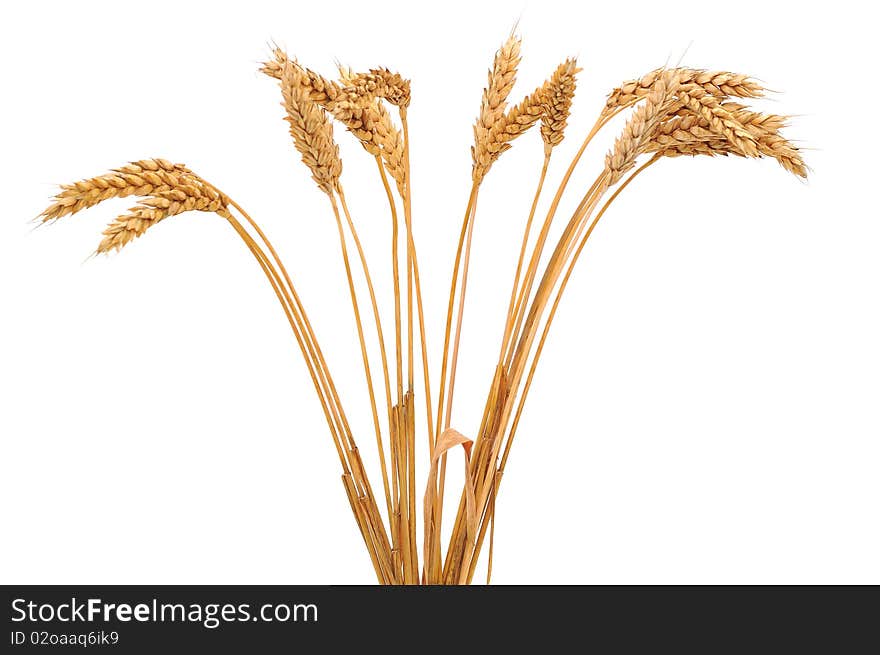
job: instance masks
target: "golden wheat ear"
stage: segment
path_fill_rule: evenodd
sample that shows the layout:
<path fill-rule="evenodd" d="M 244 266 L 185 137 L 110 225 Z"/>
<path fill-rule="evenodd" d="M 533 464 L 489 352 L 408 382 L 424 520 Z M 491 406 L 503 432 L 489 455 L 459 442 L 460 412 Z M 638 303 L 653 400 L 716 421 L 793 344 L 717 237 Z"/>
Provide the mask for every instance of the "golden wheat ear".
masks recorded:
<path fill-rule="evenodd" d="M 281 85 L 284 107 L 286 111 L 285 119 L 288 123 L 295 147 L 300 154 L 303 162 L 311 170 L 313 179 L 321 190 L 329 195 L 338 189 L 342 165 L 337 146 L 333 138 L 332 125 L 325 111 L 311 99 L 302 68 L 287 60 L 282 69 Z"/>
<path fill-rule="evenodd" d="M 574 59 L 567 59 L 557 67 L 553 74 L 539 87 L 519 103 L 500 115 L 494 115 L 486 110 L 485 101 L 480 116 L 474 128 L 475 144 L 472 149 L 473 161 L 472 177 L 475 183 L 480 182 L 500 155 L 512 147 L 512 141 L 530 129 L 537 121 L 541 120 L 541 134 L 547 154 L 562 141 L 574 94 L 576 83 L 575 75 L 580 71 Z M 486 95 L 491 98 L 493 94 L 491 87 L 498 77 L 490 74 L 490 86 Z M 501 63 L 510 59 L 502 57 Z"/>
<path fill-rule="evenodd" d="M 548 151 L 561 143 L 564 137 L 564 133 L 574 97 L 577 82 L 576 76 L 582 69 L 577 67 L 577 59 L 569 58 L 560 64 L 545 84 L 542 99 L 541 134 Z"/>
<path fill-rule="evenodd" d="M 703 116 L 683 107 L 672 117 L 662 123 L 646 149 L 647 152 L 655 152 L 662 156 L 689 156 L 706 155 L 710 156 L 769 157 L 775 159 L 784 169 L 801 178 L 807 178 L 807 169 L 798 148 L 780 134 L 780 130 L 787 125 L 787 117 L 773 114 L 765 114 L 753 111 L 738 103 L 726 102 L 721 105 L 743 130 L 751 134 L 755 145 L 754 150 L 749 154 L 730 142 L 724 135 L 714 130 L 712 123 Z"/>
<path fill-rule="evenodd" d="M 184 165 L 172 163 L 163 159 L 154 158 L 134 161 L 108 173 L 61 186 L 61 191 L 54 196 L 54 202 L 37 217 L 40 222 L 53 221 L 94 206 L 108 199 L 135 196 L 141 198 L 140 203 L 110 223 L 103 233 L 104 237 L 96 249 L 96 253 L 104 253 L 119 249 L 145 232 L 152 226 L 168 217 L 189 211 L 225 212 L 229 202 L 227 197 Z"/>
<path fill-rule="evenodd" d="M 473 162 L 472 176 L 475 183 L 479 183 L 501 152 L 509 148 L 508 142 L 498 139 L 505 132 L 500 124 L 504 120 L 507 99 L 515 84 L 517 71 L 520 62 L 521 38 L 512 34 L 495 54 L 492 68 L 489 72 L 487 85 L 483 92 L 478 118 L 473 127 L 474 137 L 474 144 L 471 149 Z M 528 116 L 533 116 L 531 112 L 526 112 Z"/>
<path fill-rule="evenodd" d="M 770 157 L 776 160 L 784 169 L 801 178 L 806 178 L 807 168 L 797 147 L 779 133 L 786 123 L 786 117 L 752 111 L 742 103 L 729 100 L 760 97 L 766 89 L 745 74 L 684 68 L 673 69 L 676 79 L 675 104 L 662 118 L 656 130 L 645 139 L 635 155 L 651 151 L 660 156 L 731 155 L 752 158 Z M 663 77 L 660 71 L 652 71 L 640 79 L 627 82 L 610 93 L 602 116 L 610 117 L 629 106 L 643 100 L 649 101 Z"/>

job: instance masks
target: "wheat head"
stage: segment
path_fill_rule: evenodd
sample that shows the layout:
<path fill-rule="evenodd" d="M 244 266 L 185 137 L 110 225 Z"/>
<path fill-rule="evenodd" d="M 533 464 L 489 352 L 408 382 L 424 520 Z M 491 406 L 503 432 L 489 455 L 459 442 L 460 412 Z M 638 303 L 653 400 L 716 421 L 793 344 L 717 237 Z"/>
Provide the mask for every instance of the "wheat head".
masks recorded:
<path fill-rule="evenodd" d="M 763 96 L 765 90 L 761 85 L 746 75 L 723 71 L 708 71 L 699 69 L 677 68 L 679 78 L 678 83 L 681 88 L 687 88 L 690 84 L 699 87 L 705 92 L 719 98 L 727 97 L 752 98 Z M 610 114 L 619 109 L 630 105 L 649 94 L 656 82 L 666 69 L 655 69 L 639 79 L 625 82 L 610 93 L 607 99 L 604 114 Z"/>
<path fill-rule="evenodd" d="M 660 125 L 648 151 L 661 152 L 670 148 L 684 151 L 684 154 L 704 154 L 705 148 L 713 148 L 726 154 L 731 154 L 746 157 L 770 157 L 776 160 L 783 168 L 800 177 L 806 177 L 807 169 L 797 148 L 778 133 L 787 123 L 786 117 L 773 114 L 765 114 L 749 110 L 738 103 L 729 102 L 722 105 L 742 127 L 752 135 L 757 150 L 750 155 L 729 142 L 725 137 L 713 130 L 710 121 L 686 107 L 679 109 L 674 116 Z M 695 144 L 701 144 L 696 149 L 688 147 Z"/>
<path fill-rule="evenodd" d="M 545 85 L 542 101 L 541 134 L 547 148 L 551 149 L 561 143 L 564 137 L 564 132 L 570 112 L 576 88 L 576 76 L 582 69 L 578 68 L 576 59 L 569 58 L 559 65 Z"/>
<path fill-rule="evenodd" d="M 93 206 L 111 198 L 121 198 L 131 196 L 147 196 L 154 193 L 173 188 L 179 181 L 181 175 L 192 174 L 182 164 L 175 164 L 163 159 L 144 159 L 127 164 L 108 173 L 69 184 L 61 185 L 61 191 L 54 196 L 54 202 L 38 216 L 38 220 L 45 222 L 73 214 Z"/>
<path fill-rule="evenodd" d="M 332 125 L 323 109 L 311 99 L 307 87 L 299 82 L 302 75 L 301 68 L 288 61 L 284 66 L 282 72 L 281 85 L 286 117 L 295 146 L 301 155 L 302 161 L 310 169 L 313 179 L 321 190 L 329 195 L 338 190 L 339 178 L 342 168 L 338 147 L 333 138 Z"/>
<path fill-rule="evenodd" d="M 103 232 L 104 236 L 96 250 L 97 254 L 119 249 L 165 218 L 188 211 L 225 212 L 229 202 L 228 198 L 185 166 L 157 158 L 134 161 L 108 173 L 62 186 L 53 203 L 37 217 L 44 222 L 73 214 L 109 199 L 136 196 L 143 198 L 139 204 L 114 220 Z"/>
<path fill-rule="evenodd" d="M 492 140 L 494 126 L 496 137 L 499 133 L 497 122 L 503 120 L 507 103 L 507 99 L 515 83 L 517 70 L 520 60 L 521 38 L 512 34 L 496 53 L 492 68 L 489 72 L 487 85 L 483 92 L 478 118 L 474 126 L 474 145 L 472 149 L 473 168 L 472 176 L 475 183 L 479 183 L 499 154 L 501 147 Z"/>

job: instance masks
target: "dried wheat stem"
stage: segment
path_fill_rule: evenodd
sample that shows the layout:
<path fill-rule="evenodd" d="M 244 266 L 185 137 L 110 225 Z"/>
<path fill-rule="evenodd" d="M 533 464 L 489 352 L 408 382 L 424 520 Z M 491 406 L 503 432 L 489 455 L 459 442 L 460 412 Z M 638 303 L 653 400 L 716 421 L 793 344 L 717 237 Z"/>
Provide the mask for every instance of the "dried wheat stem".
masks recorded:
<path fill-rule="evenodd" d="M 427 426 L 429 446 L 433 447 L 433 438 L 434 434 L 428 360 L 425 321 L 418 262 L 418 256 L 412 226 L 410 189 L 407 185 L 404 200 L 404 216 L 407 234 L 407 247 L 411 253 L 412 267 L 411 273 L 418 317 L 425 398 L 427 413 Z M 402 121 L 404 131 L 405 151 L 405 177 L 409 180 L 409 146 L 408 127 L 404 113 Z M 384 170 L 379 161 L 379 170 L 392 212 L 392 217 L 396 216 L 394 203 Z"/>
<path fill-rule="evenodd" d="M 225 214 L 225 218 L 239 235 L 252 253 L 266 276 L 284 311 L 301 351 L 322 406 L 335 447 L 339 456 L 344 474 L 350 470 L 340 441 L 338 425 L 329 407 L 330 400 L 325 394 L 325 389 L 317 374 L 314 364 L 306 345 L 301 323 L 295 313 L 292 301 L 284 288 L 281 278 L 266 255 L 237 220 L 230 214 Z"/>
<path fill-rule="evenodd" d="M 230 200 L 230 204 L 238 210 L 255 231 L 267 247 L 279 269 L 286 284 L 285 292 L 288 298 L 298 324 L 302 326 L 308 351 L 308 357 L 314 361 L 322 386 L 326 391 L 334 418 L 339 427 L 339 431 L 347 443 L 347 449 L 354 446 L 350 428 L 331 374 L 315 335 L 304 306 L 293 284 L 281 259 L 266 235 L 260 227 L 240 205 Z"/>
<path fill-rule="evenodd" d="M 574 171 L 587 148 L 595 136 L 613 117 L 617 112 L 602 114 L 584 139 L 569 165 L 558 186 L 532 253 L 526 272 L 522 290 L 517 303 L 517 316 L 512 334 L 518 334 L 522 322 L 525 318 L 527 301 L 551 224 L 563 194 Z M 458 568 L 463 547 L 464 507 L 464 494 L 462 494 L 449 543 L 449 547 L 443 569 L 443 579 L 447 582 L 458 580 Z M 474 448 L 475 452 L 472 461 L 474 471 L 480 459 L 479 455 L 483 452 L 484 436 L 483 430 L 488 421 L 488 416 L 493 407 L 491 397 L 487 401 L 480 430 Z M 461 250 L 467 224 L 467 219 L 463 225 L 459 246 L 459 255 Z M 512 338 L 507 360 L 513 360 L 515 342 Z M 441 396 L 439 402 L 442 406 L 442 396 L 444 375 L 441 375 Z M 510 370 L 510 363 L 506 362 L 502 370 Z M 452 297 L 448 314 L 451 318 Z M 448 331 L 450 321 L 446 321 Z"/>
<path fill-rule="evenodd" d="M 342 220 L 337 203 L 333 195 L 329 194 L 331 205 L 337 225 L 342 257 L 347 279 L 356 326 L 365 375 L 365 379 L 369 396 L 371 412 L 377 444 L 381 447 L 381 433 L 371 371 L 357 295 L 351 271 L 351 267 Z M 383 481 L 387 480 L 383 461 Z M 346 213 L 347 217 L 350 221 L 350 216 Z"/>
<path fill-rule="evenodd" d="M 405 185 L 402 190 L 406 233 L 407 293 L 407 427 L 410 466 L 408 472 L 411 557 L 416 577 L 419 570 L 416 531 L 416 495 L 415 428 L 414 379 L 414 294 L 418 291 L 415 287 L 415 249 L 412 228 L 412 205 L 410 167 L 410 141 L 407 114 L 407 107 L 409 103 L 409 84 L 405 83 L 405 90 L 394 104 L 398 104 L 404 144 L 403 153 L 403 164 Z M 431 440 L 430 423 L 431 406 L 429 400 L 427 406 L 428 436 L 429 444 Z M 389 85 L 387 75 L 384 82 L 393 88 L 400 86 L 399 76 L 392 78 L 393 83 Z M 427 381 L 427 356 L 425 347 L 422 351 L 426 383 Z M 424 346 L 424 329 L 420 334 Z M 429 393 L 426 385 L 425 392 L 428 399 Z"/>
<path fill-rule="evenodd" d="M 574 171 L 587 148 L 595 136 L 617 113 L 600 116 L 587 135 L 571 161 L 557 188 L 536 241 L 525 273 L 521 291 L 518 299 L 515 313 L 516 317 L 510 335 L 515 335 L 519 330 L 525 315 L 525 311 L 549 231 L 556 214 L 559 204 Z M 508 352 L 505 358 L 505 368 L 509 368 L 514 343 L 511 339 L 508 345 Z"/>
<path fill-rule="evenodd" d="M 529 214 L 526 222 L 512 287 L 501 345 L 501 351 L 499 355 L 499 361 L 503 361 L 508 341 L 513 328 L 514 316 L 518 294 L 520 280 L 532 224 L 543 187 L 548 169 L 552 150 L 548 148 L 545 153 L 537 187 L 531 205 Z"/>
<path fill-rule="evenodd" d="M 316 374 L 317 362 L 313 362 L 313 346 L 307 344 L 301 317 L 297 316 L 294 303 L 284 285 L 282 278 L 262 250 L 238 222 L 226 211 L 224 215 L 255 256 L 273 288 L 288 318 L 302 352 L 317 392 L 324 408 L 325 414 L 343 469 L 343 481 L 351 503 L 353 512 L 359 526 L 380 583 L 393 583 L 387 563 L 387 545 L 383 541 L 384 529 L 375 511 L 375 505 L 355 448 L 343 449 L 338 436 L 337 422 L 341 407 L 334 408 L 335 420 L 331 416 L 331 412 L 327 407 L 328 399 L 325 395 L 323 375 Z M 242 208 L 235 206 L 260 234 L 277 260 L 277 255 L 263 233 Z M 355 455 L 355 461 L 349 465 L 348 458 Z M 289 277 L 284 273 L 285 280 L 291 288 Z"/>
<path fill-rule="evenodd" d="M 346 202 L 344 193 L 340 184 L 338 195 L 341 207 L 358 254 L 369 295 L 376 329 L 385 386 L 387 410 L 390 416 L 391 403 L 390 384 L 388 374 L 388 363 L 383 330 L 374 287 L 364 251 Z M 392 519 L 391 495 L 389 486 L 386 457 L 382 439 L 378 425 L 378 417 L 376 417 L 376 426 L 377 446 L 387 507 L 389 523 Z"/>
<path fill-rule="evenodd" d="M 372 560 L 385 572 L 381 574 L 380 581 L 393 582 L 388 576 L 389 547 L 384 527 L 378 513 L 373 495 L 334 385 L 328 369 L 316 341 L 304 309 L 276 251 L 260 228 L 240 206 L 235 205 L 266 244 L 281 269 L 288 288 L 284 294 L 297 322 L 304 334 L 306 346 L 303 352 L 308 364 L 313 359 L 318 370 L 318 377 L 328 396 L 332 401 L 331 410 L 338 428 L 348 443 L 344 450 L 346 454 L 343 463 L 344 476 L 348 475 L 354 486 L 354 492 L 357 496 L 357 502 L 353 507 L 356 518 L 361 526 Z M 249 245 L 256 245 L 246 232 L 242 236 Z M 281 286 L 281 278 L 274 272 L 277 283 Z M 338 433 L 331 427 L 332 436 Z M 335 440 L 339 452 L 340 443 Z M 264 260 L 269 260 L 262 254 Z M 370 524 L 363 524 L 368 520 Z"/>
<path fill-rule="evenodd" d="M 598 212 L 580 241 L 568 265 L 550 310 L 532 360 L 514 416 L 498 470 L 503 475 L 512 442 L 516 432 L 523 409 L 548 333 L 562 296 L 575 265 L 594 228 L 612 203 L 625 188 L 631 183 L 634 178 L 658 160 L 658 157 L 653 157 L 628 176 L 615 190 Z"/>

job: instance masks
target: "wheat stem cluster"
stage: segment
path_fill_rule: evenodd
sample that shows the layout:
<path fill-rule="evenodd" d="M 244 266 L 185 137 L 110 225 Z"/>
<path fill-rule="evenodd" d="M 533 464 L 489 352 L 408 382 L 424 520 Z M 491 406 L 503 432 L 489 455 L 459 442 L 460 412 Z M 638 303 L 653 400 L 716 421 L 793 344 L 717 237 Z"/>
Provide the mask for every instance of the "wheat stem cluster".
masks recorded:
<path fill-rule="evenodd" d="M 762 113 L 742 103 L 766 94 L 761 85 L 747 75 L 678 67 L 656 69 L 613 90 L 556 184 L 545 213 L 539 209 L 556 151 L 564 140 L 580 70 L 575 59 L 566 59 L 530 93 L 511 102 L 521 57 L 521 39 L 512 34 L 495 54 L 473 128 L 471 177 L 453 260 L 437 368 L 429 368 L 429 347 L 413 219 L 408 111 L 412 98 L 410 80 L 382 66 L 361 72 L 339 67 L 337 79 L 325 78 L 276 47 L 260 69 L 279 86 L 282 112 L 296 151 L 326 201 L 335 226 L 370 411 L 370 426 L 350 424 L 330 367 L 291 275 L 260 225 L 235 201 L 185 166 L 160 159 L 141 159 L 101 175 L 63 186 L 38 220 L 55 221 L 111 199 L 134 196 L 139 202 L 108 225 L 95 252 L 116 252 L 168 217 L 191 211 L 213 213 L 226 220 L 254 257 L 281 306 L 306 365 L 339 460 L 342 485 L 377 579 L 382 584 L 471 584 L 488 536 L 487 581 L 492 569 L 495 507 L 506 467 L 542 351 L 566 286 L 591 234 L 614 200 L 637 176 L 662 159 L 698 155 L 775 159 L 785 170 L 804 178 L 807 170 L 797 147 L 781 135 L 788 117 Z M 454 403 L 478 201 L 485 178 L 514 141 L 535 126 L 544 146 L 533 199 L 524 213 L 521 244 L 511 264 L 512 280 L 494 365 L 486 381 L 488 389 L 479 426 L 458 425 Z M 342 163 L 333 124 L 342 125 L 375 161 L 379 185 L 388 205 L 389 261 L 377 262 L 365 251 L 344 192 Z M 569 190 L 574 172 L 594 138 L 621 113 L 629 113 L 590 186 Z M 386 315 L 379 306 L 371 265 L 390 269 L 394 308 Z M 365 430 L 375 442 L 381 486 L 374 488 L 356 441 Z M 570 191 L 580 200 L 553 242 L 549 239 L 562 200 Z M 446 485 L 448 457 L 463 461 L 463 485 L 453 493 Z M 415 440 L 422 429 L 428 457 L 418 461 Z"/>

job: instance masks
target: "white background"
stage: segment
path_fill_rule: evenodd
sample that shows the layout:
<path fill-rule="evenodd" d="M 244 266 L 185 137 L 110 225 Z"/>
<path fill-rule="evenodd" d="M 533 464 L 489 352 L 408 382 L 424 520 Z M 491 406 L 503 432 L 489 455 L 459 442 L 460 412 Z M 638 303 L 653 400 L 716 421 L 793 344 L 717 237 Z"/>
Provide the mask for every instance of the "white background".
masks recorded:
<path fill-rule="evenodd" d="M 338 479 L 338 464 L 304 367 L 274 297 L 251 258 L 222 219 L 196 213 L 167 221 L 116 256 L 86 260 L 104 225 L 132 201 L 103 206 L 36 231 L 28 221 L 47 204 L 55 184 L 94 175 L 132 159 L 157 155 L 186 163 L 242 203 L 274 238 L 310 308 L 365 451 L 372 446 L 363 382 L 331 215 L 289 142 L 275 86 L 255 71 L 272 38 L 309 65 L 331 76 L 335 58 L 358 69 L 385 64 L 412 78 L 413 201 L 435 374 L 452 254 L 469 186 L 471 127 L 493 53 L 518 18 L 524 52 L 516 98 L 532 90 L 566 55 L 578 54 L 583 70 L 568 134 L 549 173 L 555 182 L 613 85 L 667 62 L 752 73 L 780 92 L 761 107 L 797 116 L 787 134 L 805 148 L 813 176 L 802 184 L 768 160 L 664 161 L 627 189 L 597 229 L 568 290 L 539 369 L 498 503 L 494 583 L 880 583 L 880 411 L 880 223 L 877 216 L 875 34 L 860 4 L 780 3 L 677 3 L 674 9 L 654 3 L 442 3 L 184 3 L 20 3 L 4 7 L 0 28 L 3 211 L 0 215 L 0 582 L 18 583 L 371 583 L 372 571 Z M 490 172 L 480 197 L 454 426 L 473 433 L 488 385 L 518 240 L 540 164 L 541 139 L 530 133 Z M 343 180 L 380 284 L 387 290 L 388 219 L 371 161 L 343 130 L 337 130 L 345 165 Z M 595 174 L 619 124 L 602 134 L 573 184 L 582 189 Z"/>

